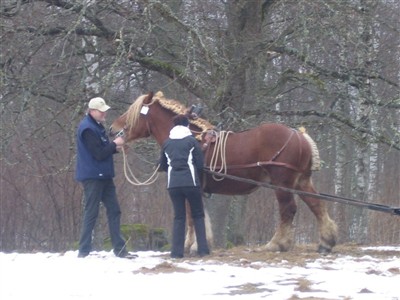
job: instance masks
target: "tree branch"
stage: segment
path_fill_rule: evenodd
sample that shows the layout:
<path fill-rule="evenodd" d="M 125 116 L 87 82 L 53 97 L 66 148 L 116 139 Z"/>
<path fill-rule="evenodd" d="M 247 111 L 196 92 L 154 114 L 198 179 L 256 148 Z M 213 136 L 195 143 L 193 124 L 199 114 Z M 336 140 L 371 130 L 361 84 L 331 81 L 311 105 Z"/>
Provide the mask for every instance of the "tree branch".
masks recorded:
<path fill-rule="evenodd" d="M 364 127 L 360 124 L 352 121 L 344 116 L 336 112 L 323 112 L 314 110 L 294 111 L 278 111 L 270 109 L 265 109 L 261 111 L 257 110 L 247 111 L 245 115 L 248 116 L 257 116 L 262 115 L 268 113 L 273 115 L 286 116 L 298 116 L 305 117 L 314 116 L 318 117 L 322 119 L 331 119 L 338 122 L 355 131 L 361 134 L 366 134 L 370 136 L 374 139 L 376 143 L 380 142 L 400 151 L 400 139 L 395 140 L 394 138 L 390 138 L 382 132 L 374 132 L 368 128 Z"/>

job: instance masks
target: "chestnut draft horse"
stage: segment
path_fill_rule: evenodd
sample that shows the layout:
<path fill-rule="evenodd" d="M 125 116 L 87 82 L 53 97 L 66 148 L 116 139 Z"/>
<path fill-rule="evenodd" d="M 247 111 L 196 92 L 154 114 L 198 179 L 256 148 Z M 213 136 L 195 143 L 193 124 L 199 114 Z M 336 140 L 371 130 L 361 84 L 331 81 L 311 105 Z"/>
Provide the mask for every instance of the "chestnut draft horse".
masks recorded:
<path fill-rule="evenodd" d="M 257 127 L 241 132 L 216 132 L 211 124 L 205 120 L 200 118 L 190 119 L 190 128 L 203 147 L 205 158 L 206 167 L 219 172 L 260 182 L 267 181 L 274 185 L 312 193 L 317 193 L 312 183 L 311 176 L 313 170 L 319 168 L 319 155 L 315 144 L 305 132 L 297 131 L 280 124 L 262 124 Z M 169 137 L 169 132 L 173 126 L 172 118 L 178 114 L 188 114 L 188 109 L 176 100 L 166 99 L 161 91 L 154 95 L 151 93 L 138 97 L 125 113 L 115 120 L 110 129 L 112 135 L 124 131 L 126 142 L 146 137 L 153 136 L 160 146 Z M 292 223 L 296 212 L 297 206 L 292 193 L 276 189 L 275 193 L 279 204 L 280 222 L 272 239 L 262 249 L 269 251 L 288 251 L 293 243 L 293 227 Z M 314 214 L 318 222 L 319 238 L 318 252 L 329 253 L 336 244 L 337 234 L 337 226 L 329 217 L 325 203 L 316 198 L 305 196 L 300 196 Z M 258 187 L 252 184 L 214 176 L 205 172 L 203 183 L 203 192 L 230 195 L 244 195 L 255 191 Z"/>

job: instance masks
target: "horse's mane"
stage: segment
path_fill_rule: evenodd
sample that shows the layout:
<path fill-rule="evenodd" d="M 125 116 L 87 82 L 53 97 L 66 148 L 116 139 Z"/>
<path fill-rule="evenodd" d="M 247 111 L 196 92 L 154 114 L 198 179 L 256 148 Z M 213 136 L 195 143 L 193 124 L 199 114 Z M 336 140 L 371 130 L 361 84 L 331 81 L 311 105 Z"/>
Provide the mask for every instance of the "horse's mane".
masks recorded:
<path fill-rule="evenodd" d="M 166 99 L 161 91 L 158 91 L 153 97 L 151 103 L 147 104 L 143 104 L 143 101 L 146 99 L 147 95 L 141 95 L 129 108 L 127 112 L 126 124 L 128 128 L 135 127 L 139 119 L 140 113 L 143 106 L 149 106 L 157 102 L 164 108 L 176 114 L 187 114 L 188 110 L 183 104 L 176 100 L 170 99 Z M 189 117 L 189 122 L 194 125 L 201 129 L 202 132 L 216 128 L 206 120 L 201 118 L 191 119 Z"/>
<path fill-rule="evenodd" d="M 133 128 L 131 127 L 136 127 L 139 120 L 140 112 L 143 106 L 143 101 L 146 99 L 147 95 L 141 95 L 137 100 L 133 102 L 133 103 L 128 109 L 126 113 L 126 125 L 128 129 Z M 149 104 L 149 105 L 153 103 L 153 102 Z"/>

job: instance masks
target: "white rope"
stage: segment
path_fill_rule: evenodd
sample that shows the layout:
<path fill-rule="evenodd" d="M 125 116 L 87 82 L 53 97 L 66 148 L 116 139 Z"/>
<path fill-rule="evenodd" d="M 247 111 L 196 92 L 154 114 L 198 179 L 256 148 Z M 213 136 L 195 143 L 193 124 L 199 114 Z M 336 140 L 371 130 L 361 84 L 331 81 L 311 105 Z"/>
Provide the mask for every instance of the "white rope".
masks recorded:
<path fill-rule="evenodd" d="M 145 185 L 149 185 L 153 183 L 157 180 L 158 176 L 158 174 L 159 164 L 153 174 L 146 180 L 142 182 L 137 179 L 134 175 L 126 159 L 126 155 L 124 147 L 120 147 L 122 148 L 123 158 L 123 164 L 124 174 L 127 181 L 133 185 L 138 186 Z M 129 178 L 128 173 L 129 170 L 129 173 L 132 178 Z"/>
<path fill-rule="evenodd" d="M 216 140 L 212 155 L 210 162 L 210 167 L 209 167 L 211 171 L 220 173 L 225 174 L 227 174 L 226 161 L 226 145 L 228 137 L 232 132 L 230 131 L 221 131 L 218 136 Z M 222 181 L 225 177 L 217 178 L 214 174 L 212 178 L 216 181 Z M 216 170 L 217 166 L 218 158 L 222 159 L 221 160 L 221 165 L 219 169 L 220 170 Z"/>

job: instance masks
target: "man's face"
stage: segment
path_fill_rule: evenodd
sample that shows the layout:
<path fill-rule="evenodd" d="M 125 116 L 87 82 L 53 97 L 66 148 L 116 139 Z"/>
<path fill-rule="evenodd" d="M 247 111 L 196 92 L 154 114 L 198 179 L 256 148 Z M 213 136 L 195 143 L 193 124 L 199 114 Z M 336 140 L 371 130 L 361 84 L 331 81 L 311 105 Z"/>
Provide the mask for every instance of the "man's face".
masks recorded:
<path fill-rule="evenodd" d="M 102 112 L 98 110 L 91 110 L 90 113 L 93 118 L 98 122 L 105 122 L 107 113 L 107 111 L 103 112 Z"/>

